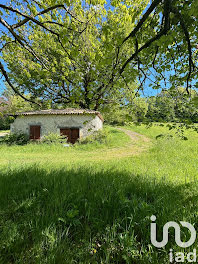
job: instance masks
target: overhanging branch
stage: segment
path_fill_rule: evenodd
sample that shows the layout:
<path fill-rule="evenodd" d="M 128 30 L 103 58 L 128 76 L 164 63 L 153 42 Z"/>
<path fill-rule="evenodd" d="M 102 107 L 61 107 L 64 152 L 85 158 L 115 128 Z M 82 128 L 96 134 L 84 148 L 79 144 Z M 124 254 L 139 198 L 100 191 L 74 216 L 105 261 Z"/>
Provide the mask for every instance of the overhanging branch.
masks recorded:
<path fill-rule="evenodd" d="M 135 28 L 133 30 L 122 42 L 123 45 L 129 38 L 135 37 L 136 33 L 140 30 L 146 20 L 152 12 L 162 1 L 163 0 L 154 0 L 148 9 L 142 17 Z"/>
<path fill-rule="evenodd" d="M 27 98 L 20 93 L 14 86 L 11 82 L 5 69 L 2 63 L 0 61 L 0 68 L 1 72 L 4 77 L 6 81 L 15 93 L 25 100 L 26 101 L 30 102 L 39 106 L 41 106 L 41 105 L 32 100 Z"/>
<path fill-rule="evenodd" d="M 188 46 L 188 55 L 189 67 L 189 71 L 187 77 L 187 85 L 186 90 L 189 95 L 189 84 L 192 72 L 194 71 L 194 64 L 192 58 L 192 49 L 191 45 L 190 36 L 184 20 L 182 14 L 176 8 L 172 7 L 171 6 L 171 10 L 176 16 L 179 20 L 180 23 L 185 36 L 186 41 Z"/>
<path fill-rule="evenodd" d="M 170 9 L 170 0 L 166 0 L 164 4 L 164 16 L 163 14 L 164 20 L 164 24 L 162 28 L 158 33 L 157 35 L 156 35 L 148 41 L 141 47 L 134 52 L 128 60 L 124 63 L 119 72 L 121 74 L 122 74 L 127 65 L 143 50 L 151 46 L 152 43 L 158 40 L 164 35 L 167 33 L 170 27 L 169 23 Z"/>

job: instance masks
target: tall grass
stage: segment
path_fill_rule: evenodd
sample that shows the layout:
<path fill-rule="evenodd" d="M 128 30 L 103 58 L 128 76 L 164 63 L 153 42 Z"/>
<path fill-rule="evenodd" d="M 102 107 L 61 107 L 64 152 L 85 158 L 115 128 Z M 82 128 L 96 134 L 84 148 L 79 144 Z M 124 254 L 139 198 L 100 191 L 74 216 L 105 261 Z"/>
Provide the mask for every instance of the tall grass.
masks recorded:
<path fill-rule="evenodd" d="M 98 168 L 91 167 L 85 169 L 77 167 L 70 170 L 63 170 L 51 169 L 49 173 L 44 169 L 33 166 L 5 172 L 1 174 L 0 190 L 1 211 L 0 226 L 0 245 L 1 263 L 102 263 L 166 263 L 166 256 L 165 251 L 159 252 L 150 247 L 150 238 L 149 233 L 150 215 L 155 214 L 158 218 L 158 225 L 162 231 L 162 225 L 171 219 L 176 221 L 185 220 L 197 222 L 197 184 L 179 185 L 169 184 L 164 181 L 157 181 L 152 177 L 141 175 L 135 176 L 128 172 L 117 172 L 112 166 L 102 171 Z M 173 233 L 168 247 L 174 244 Z M 159 239 L 163 235 L 159 232 Z"/>
<path fill-rule="evenodd" d="M 20 147 L 1 147 L 0 184 L 0 263 L 58 263 L 143 263 L 163 264 L 168 263 L 168 249 L 172 248 L 177 251 L 181 251 L 175 243 L 173 229 L 170 233 L 168 245 L 163 249 L 158 250 L 151 245 L 150 238 L 150 218 L 153 214 L 157 216 L 158 232 L 158 240 L 162 240 L 162 227 L 168 221 L 188 221 L 197 227 L 198 221 L 198 208 L 197 199 L 198 195 L 197 172 L 197 146 L 198 142 L 196 134 L 189 132 L 189 141 L 182 141 L 177 138 L 154 140 L 155 136 L 151 136 L 153 144 L 150 150 L 136 156 L 105 160 L 99 153 L 105 153 L 106 146 L 102 146 L 98 149 L 90 145 L 91 152 L 77 147 L 65 149 L 58 146 L 43 146 L 31 145 Z M 154 126 L 149 132 L 145 127 L 135 127 L 136 131 L 149 135 L 157 133 Z M 187 240 L 190 234 L 184 229 L 182 233 L 182 239 Z M 118 151 L 121 146 L 121 142 L 117 150 L 114 146 L 109 148 L 113 153 Z M 127 152 L 126 142 L 128 138 L 123 137 L 123 144 Z M 5 167 L 6 161 L 11 165 Z M 160 132 L 168 131 L 161 128 Z M 118 137 L 122 138 L 122 132 Z M 41 159 L 36 159 L 37 155 Z M 67 157 L 62 158 L 63 154 Z"/>

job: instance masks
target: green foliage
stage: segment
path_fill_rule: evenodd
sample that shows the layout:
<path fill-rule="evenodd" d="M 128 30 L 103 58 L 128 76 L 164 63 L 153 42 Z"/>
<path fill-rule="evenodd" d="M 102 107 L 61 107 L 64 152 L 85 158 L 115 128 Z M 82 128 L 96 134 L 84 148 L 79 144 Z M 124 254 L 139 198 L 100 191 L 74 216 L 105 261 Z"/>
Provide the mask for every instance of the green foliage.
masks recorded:
<path fill-rule="evenodd" d="M 9 116 L 3 115 L 1 116 L 0 117 L 0 130 L 9 130 L 10 129 L 10 125 L 13 121 L 13 118 Z"/>
<path fill-rule="evenodd" d="M 33 49 L 36 54 L 42 54 L 42 59 L 43 63 L 35 59 L 33 55 L 16 43 L 8 45 L 3 53 L 3 57 L 7 64 L 10 71 L 9 76 L 13 82 L 20 87 L 22 93 L 30 94 L 34 98 L 41 98 L 45 101 L 51 100 L 54 102 L 60 102 L 64 104 L 75 105 L 85 108 L 95 108 L 104 103 L 111 98 L 110 95 L 117 90 L 126 89 L 135 78 L 136 73 L 128 70 L 125 76 L 128 78 L 127 85 L 119 79 L 112 88 L 108 84 L 108 78 L 114 70 L 112 63 L 116 56 L 117 47 L 120 43 L 121 35 L 123 39 L 129 33 L 129 29 L 136 24 L 132 18 L 136 15 L 136 19 L 140 17 L 140 11 L 146 7 L 148 1 L 137 2 L 136 6 L 132 6 L 129 10 L 125 4 L 119 1 L 119 5 L 115 7 L 115 11 L 105 9 L 105 1 L 95 1 L 96 5 L 89 1 L 71 1 L 70 6 L 77 19 L 70 17 L 67 12 L 52 11 L 40 17 L 42 22 L 50 22 L 45 24 L 54 31 L 60 34 L 59 40 L 54 34 L 49 34 L 41 27 L 37 25 L 24 25 L 24 29 Z M 126 56 L 130 54 L 130 49 L 134 50 L 133 44 L 129 43 L 122 48 L 119 61 L 120 67 Z M 132 79 L 129 81 L 129 72 Z M 57 23 L 63 25 L 60 28 Z M 28 6 L 26 11 L 30 11 Z M 49 4 L 48 0 L 45 5 Z M 46 67 L 42 66 L 46 63 Z M 114 72 L 118 72 L 117 68 Z"/>
<path fill-rule="evenodd" d="M 93 134 L 87 137 L 80 139 L 73 147 L 77 150 L 82 150 L 88 152 L 86 153 L 92 152 L 92 151 L 101 149 L 101 151 L 103 150 L 107 150 L 108 148 L 112 148 L 125 146 L 130 142 L 130 138 L 123 132 L 118 130 L 117 129 L 110 126 L 105 125 L 102 130 L 97 131 Z"/>
<path fill-rule="evenodd" d="M 108 144 L 110 135 L 108 134 L 107 130 L 98 130 L 100 131 L 96 131 L 92 134 L 84 138 L 81 138 L 78 143 L 81 144 L 97 144 L 95 143 L 104 144 Z"/>
<path fill-rule="evenodd" d="M 116 103 L 107 105 L 100 108 L 104 116 L 105 122 L 112 125 L 124 125 L 130 122 L 140 123 L 153 122 L 182 122 L 186 124 L 192 124 L 198 122 L 198 109 L 196 105 L 196 99 L 198 95 L 196 91 L 194 90 L 191 91 L 191 96 L 189 97 L 186 93 L 184 88 L 179 87 L 174 89 L 170 89 L 160 92 L 158 95 L 146 98 L 144 97 L 134 97 L 134 89 L 131 95 L 124 95 L 122 101 L 120 101 L 120 97 L 117 97 Z"/>
<path fill-rule="evenodd" d="M 10 146 L 11 145 L 24 145 L 28 143 L 29 141 L 29 136 L 27 134 L 21 133 L 11 133 L 13 134 L 9 134 L 3 137 L 2 138 L 0 141 L 2 143 L 4 143 Z"/>
<path fill-rule="evenodd" d="M 8 114 L 13 114 L 13 115 L 17 112 L 23 111 L 27 111 L 38 110 L 38 106 L 27 101 L 26 101 L 22 98 L 14 93 L 8 85 L 5 86 L 7 87 L 3 90 L 2 94 L 6 99 L 6 103 L 1 111 L 1 107 L 0 109 L 0 113 L 1 112 L 2 112 L 4 116 L 8 118 L 8 120 L 12 121 L 13 119 L 13 117 L 7 117 Z M 29 99 L 31 98 L 30 94 L 26 94 L 26 98 Z"/>
<path fill-rule="evenodd" d="M 162 139 L 167 138 L 165 139 L 170 139 L 174 136 L 173 135 L 167 134 L 160 134 L 156 136 L 156 139 Z"/>
<path fill-rule="evenodd" d="M 128 114 L 128 113 L 127 109 L 118 105 L 109 105 L 102 109 L 102 113 L 104 117 L 105 123 L 112 125 L 124 125 L 127 120 Z"/>
<path fill-rule="evenodd" d="M 126 94 L 131 92 L 133 84 L 136 83 L 138 87 L 147 76 L 154 82 L 150 86 L 159 89 L 163 81 L 171 87 L 185 86 L 187 82 L 193 86 L 197 86 L 197 73 L 196 69 L 197 63 L 197 31 L 196 0 L 192 0 L 190 5 L 182 0 L 177 0 L 168 10 L 162 1 L 154 1 L 154 11 L 146 18 L 146 12 L 151 2 L 147 0 L 130 1 L 112 0 L 108 4 L 103 0 L 94 1 L 86 0 L 69 1 L 57 0 L 36 1 L 24 0 L 12 0 L 8 8 L 1 7 L 2 15 L 6 17 L 7 21 L 14 21 L 16 25 L 5 26 L 0 35 L 2 50 L 2 60 L 8 70 L 8 77 L 21 94 L 28 95 L 30 99 L 44 102 L 44 105 L 60 103 L 64 105 L 74 105 L 84 108 L 97 109 L 111 100 L 111 96 L 115 93 Z M 167 15 L 170 26 L 167 30 L 163 29 L 166 23 L 165 15 Z M 136 115 L 142 120 L 144 116 L 140 112 Z M 16 11 L 8 12 L 8 9 L 13 7 Z M 144 14 L 145 20 L 142 24 L 140 20 Z M 27 18 L 21 26 L 23 15 Z M 164 33 L 162 37 L 158 37 L 157 32 Z M 57 7 L 47 12 L 49 8 L 53 8 L 54 4 Z M 133 32 L 133 37 L 125 38 Z M 14 33 L 8 29 L 13 26 Z M 172 119 L 172 114 L 168 117 Z"/>
<path fill-rule="evenodd" d="M 174 101 L 169 98 L 164 97 L 163 94 L 155 97 L 148 98 L 148 110 L 146 114 L 146 118 L 150 121 L 156 122 L 170 122 L 174 120 L 175 119 L 174 102 Z"/>
<path fill-rule="evenodd" d="M 65 143 L 67 142 L 67 138 L 68 137 L 64 136 L 54 133 L 49 133 L 48 135 L 44 135 L 39 142 L 41 143 L 50 144 L 58 144 Z"/>
<path fill-rule="evenodd" d="M 36 110 L 35 106 L 32 105 L 28 102 L 23 99 L 20 96 L 14 95 L 10 97 L 9 98 L 9 105 L 7 111 L 9 112 L 7 113 L 14 114 L 17 112 L 23 111 L 27 111 Z M 27 98 L 29 97 L 28 95 Z"/>
<path fill-rule="evenodd" d="M 152 97 L 148 98 L 148 110 L 146 114 L 146 118 L 150 121 L 164 122 L 168 122 L 175 121 L 189 123 L 187 122 L 196 123 L 198 122 L 198 108 L 193 104 L 194 100 L 197 96 L 197 92 L 193 89 L 191 97 L 187 96 L 185 91 L 184 88 L 175 88 L 177 89 L 172 89 L 165 91 L 163 91 L 156 96 L 157 97 Z"/>
<path fill-rule="evenodd" d="M 132 121 L 137 122 L 141 122 L 145 121 L 145 117 L 147 113 L 148 109 L 148 102 L 144 99 L 146 98 L 137 97 L 132 100 L 132 101 L 128 106 L 129 112 L 131 113 Z"/>

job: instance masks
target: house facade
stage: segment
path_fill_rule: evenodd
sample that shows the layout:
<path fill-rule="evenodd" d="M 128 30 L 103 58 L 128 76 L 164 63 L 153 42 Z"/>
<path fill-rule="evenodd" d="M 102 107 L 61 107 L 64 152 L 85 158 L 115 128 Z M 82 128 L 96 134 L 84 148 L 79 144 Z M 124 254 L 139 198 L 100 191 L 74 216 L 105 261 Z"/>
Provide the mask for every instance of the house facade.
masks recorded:
<path fill-rule="evenodd" d="M 95 131 L 99 130 L 103 128 L 103 119 L 101 115 L 98 111 L 79 109 L 67 108 L 69 109 L 57 109 L 34 111 L 16 113 L 16 117 L 15 121 L 11 125 L 11 133 L 23 133 L 28 134 L 30 139 L 37 140 L 50 133 L 54 133 L 62 135 L 66 135 L 69 143 L 75 143 L 79 139 L 87 136 L 91 134 Z"/>

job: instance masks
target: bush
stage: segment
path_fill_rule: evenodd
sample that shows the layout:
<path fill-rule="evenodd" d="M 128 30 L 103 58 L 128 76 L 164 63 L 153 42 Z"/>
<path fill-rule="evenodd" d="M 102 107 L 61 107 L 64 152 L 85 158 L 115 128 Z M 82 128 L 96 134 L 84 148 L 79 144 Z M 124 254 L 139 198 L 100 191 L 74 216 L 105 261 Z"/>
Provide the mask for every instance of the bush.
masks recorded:
<path fill-rule="evenodd" d="M 108 142 L 108 135 L 107 131 L 103 130 L 98 130 L 100 131 L 95 131 L 93 134 L 79 140 L 79 144 L 81 144 L 96 143 L 96 142 L 100 144 L 103 144 Z"/>
<path fill-rule="evenodd" d="M 13 121 L 14 120 L 13 117 L 8 116 L 4 116 L 0 115 L 0 130 L 6 130 L 10 129 L 10 125 Z"/>
<path fill-rule="evenodd" d="M 1 139 L 1 143 L 6 143 L 8 145 L 15 145 L 13 144 L 20 145 L 24 145 L 28 143 L 29 141 L 29 136 L 27 134 L 21 133 L 12 133 L 14 134 L 9 134 L 4 137 Z"/>
<path fill-rule="evenodd" d="M 42 143 L 51 144 L 55 144 L 66 143 L 67 141 L 67 136 L 64 135 L 64 136 L 54 133 L 50 133 L 47 135 L 43 136 L 41 140 L 39 141 Z"/>
<path fill-rule="evenodd" d="M 103 116 L 104 116 L 105 123 L 111 125 L 121 125 L 121 126 L 125 125 L 126 120 L 130 120 L 132 119 L 128 116 L 128 112 L 127 109 L 124 109 L 120 107 L 115 106 L 111 106 L 111 108 L 107 108 L 102 111 Z"/>

